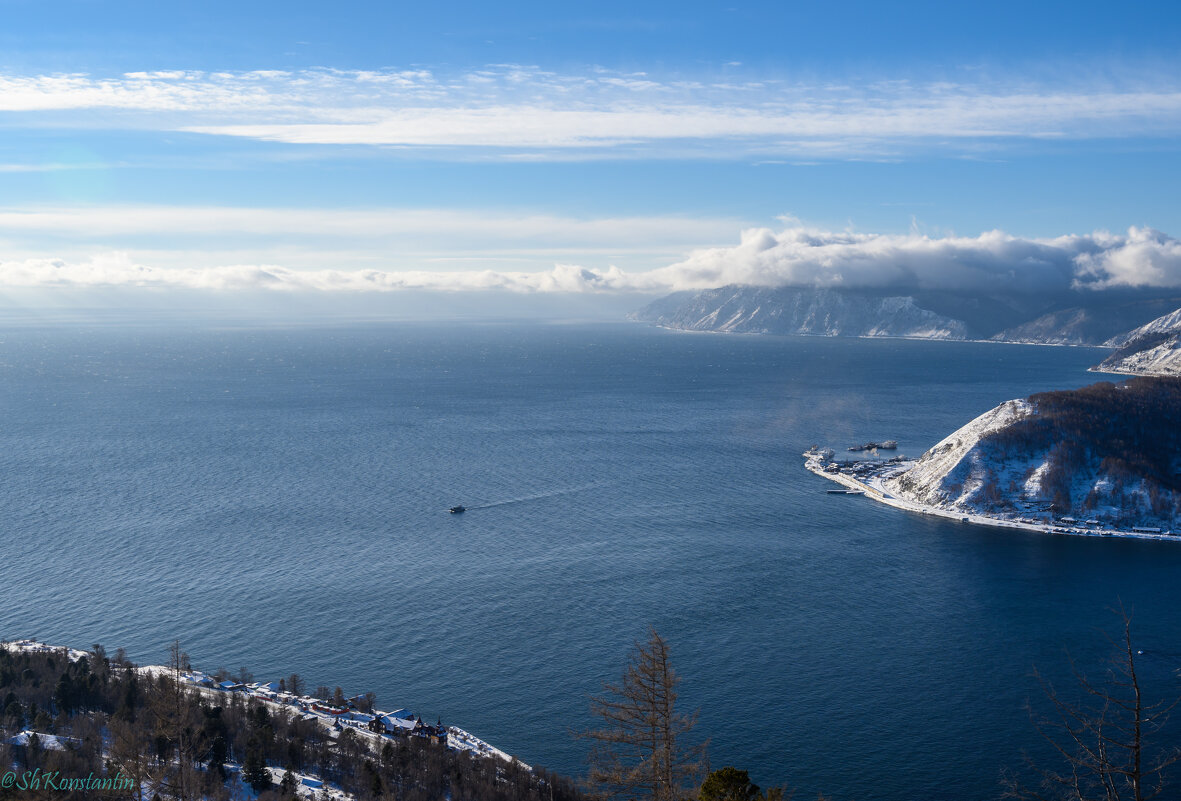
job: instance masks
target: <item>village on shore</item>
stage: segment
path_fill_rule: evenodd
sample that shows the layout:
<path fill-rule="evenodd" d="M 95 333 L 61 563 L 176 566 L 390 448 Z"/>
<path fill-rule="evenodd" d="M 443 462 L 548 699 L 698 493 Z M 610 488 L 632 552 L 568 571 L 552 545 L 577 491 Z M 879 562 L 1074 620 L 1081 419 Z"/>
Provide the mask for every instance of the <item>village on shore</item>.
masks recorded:
<path fill-rule="evenodd" d="M 347 729 L 368 740 L 370 745 L 380 747 L 380 743 L 397 738 L 420 738 L 456 751 L 466 751 L 480 757 L 493 758 L 515 763 L 526 770 L 532 769 L 510 755 L 462 729 L 437 721 L 433 726 L 403 707 L 389 712 L 371 709 L 370 699 L 363 695 L 351 698 L 331 700 L 287 692 L 283 682 L 243 682 L 230 679 L 218 681 L 215 677 L 198 670 L 190 669 L 176 671 L 166 665 L 139 666 L 137 670 L 146 675 L 177 674 L 181 683 L 208 697 L 238 695 L 265 704 L 273 711 L 282 710 L 322 726 L 333 739 Z M 21 652 L 63 654 L 72 662 L 91 655 L 85 651 L 47 644 L 31 638 L 0 642 L 0 648 Z M 24 746 L 35 735 L 42 749 L 59 750 L 66 747 L 63 739 L 47 732 L 21 731 L 10 744 Z M 300 775 L 297 779 L 303 789 L 326 789 L 316 777 Z M 270 768 L 276 783 L 283 771 Z"/>
<path fill-rule="evenodd" d="M 878 502 L 906 511 L 948 519 L 963 523 L 1060 535 L 1121 537 L 1125 538 L 1174 540 L 1178 539 L 1171 530 L 1145 526 L 1105 527 L 1098 519 L 1080 520 L 1069 516 L 1053 517 L 1047 506 L 1037 518 L 1030 512 L 1008 516 L 972 510 L 947 509 L 920 503 L 901 497 L 886 488 L 885 481 L 911 469 L 918 460 L 897 456 L 887 459 L 834 460 L 835 451 L 814 445 L 802 454 L 805 459 L 805 469 L 844 486 L 846 490 L 828 490 L 831 495 L 862 495 Z M 857 451 L 865 448 L 850 448 Z"/>

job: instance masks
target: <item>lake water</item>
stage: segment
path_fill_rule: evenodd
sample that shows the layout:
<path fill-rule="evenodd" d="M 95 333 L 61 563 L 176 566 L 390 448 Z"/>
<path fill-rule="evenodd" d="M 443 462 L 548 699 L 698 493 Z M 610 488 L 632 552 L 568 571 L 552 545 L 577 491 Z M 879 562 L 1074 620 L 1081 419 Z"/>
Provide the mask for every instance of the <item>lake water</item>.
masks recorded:
<path fill-rule="evenodd" d="M 528 762 L 580 774 L 584 749 L 567 732 L 589 724 L 587 696 L 620 674 L 629 646 L 653 625 L 671 642 L 685 707 L 700 707 L 700 730 L 712 737 L 712 764 L 746 767 L 759 784 L 787 783 L 809 798 L 821 791 L 844 799 L 993 798 L 1000 770 L 1037 743 L 1022 704 L 1039 693 L 1030 670 L 1065 674 L 1067 648 L 1082 665 L 1100 664 L 1118 600 L 1133 608 L 1144 669 L 1161 692 L 1178 690 L 1181 544 L 1054 537 L 962 526 L 824 492 L 831 485 L 803 469 L 800 453 L 812 443 L 837 447 L 890 438 L 914 456 L 974 416 L 1009 398 L 1092 383 L 1100 351 L 966 343 L 690 335 L 630 325 L 473 324 L 281 328 L 12 327 L 0 332 L 0 638 L 32 636 L 60 644 L 122 646 L 139 662 L 162 661 L 174 637 L 204 669 L 248 667 L 259 679 L 299 672 L 311 683 L 375 692 L 382 708 L 403 707 L 468 729 Z M 477 509 L 451 516 L 445 510 L 458 502 Z"/>

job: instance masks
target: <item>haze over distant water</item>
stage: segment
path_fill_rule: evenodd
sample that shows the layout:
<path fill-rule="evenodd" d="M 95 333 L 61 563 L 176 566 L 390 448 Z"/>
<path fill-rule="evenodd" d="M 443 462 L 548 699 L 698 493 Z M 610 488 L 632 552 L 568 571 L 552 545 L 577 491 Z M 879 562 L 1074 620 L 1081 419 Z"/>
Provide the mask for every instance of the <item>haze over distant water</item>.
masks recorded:
<path fill-rule="evenodd" d="M 619 673 L 628 646 L 652 622 L 672 643 L 687 706 L 700 706 L 715 765 L 738 764 L 764 786 L 778 782 L 843 798 L 992 798 L 999 771 L 1036 743 L 1021 704 L 1037 690 L 1028 671 L 1063 672 L 1067 646 L 1082 665 L 1094 665 L 1106 648 L 1098 631 L 1118 597 L 1134 608 L 1143 668 L 1157 690 L 1176 692 L 1179 544 L 1029 536 L 914 517 L 859 499 L 829 497 L 826 482 L 802 470 L 800 452 L 813 443 L 837 447 L 890 437 L 912 456 L 1001 400 L 1094 382 L 1098 351 L 971 343 L 689 335 L 635 326 L 470 324 L 298 328 L 9 328 L 0 333 L 0 588 L 0 638 L 31 636 L 74 646 L 125 646 L 136 660 L 161 660 L 174 636 L 203 668 L 248 666 L 261 679 L 298 671 L 312 684 L 335 684 L 463 726 L 531 763 L 579 773 L 582 750 L 566 733 L 588 722 L 585 696 Z M 474 508 L 461 517 L 445 514 L 457 502 Z"/>

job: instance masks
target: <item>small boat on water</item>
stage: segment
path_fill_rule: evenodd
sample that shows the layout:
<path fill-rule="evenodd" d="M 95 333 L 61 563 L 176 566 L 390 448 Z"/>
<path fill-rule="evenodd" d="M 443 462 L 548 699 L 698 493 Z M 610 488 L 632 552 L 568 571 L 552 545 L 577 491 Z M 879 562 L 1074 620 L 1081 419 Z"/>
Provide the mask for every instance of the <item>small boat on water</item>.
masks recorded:
<path fill-rule="evenodd" d="M 865 491 L 857 489 L 828 489 L 826 494 L 849 495 L 863 495 Z"/>
<path fill-rule="evenodd" d="M 450 508 L 449 513 L 453 514 L 457 514 L 462 513 L 466 511 L 465 507 L 461 505 L 457 505 Z"/>

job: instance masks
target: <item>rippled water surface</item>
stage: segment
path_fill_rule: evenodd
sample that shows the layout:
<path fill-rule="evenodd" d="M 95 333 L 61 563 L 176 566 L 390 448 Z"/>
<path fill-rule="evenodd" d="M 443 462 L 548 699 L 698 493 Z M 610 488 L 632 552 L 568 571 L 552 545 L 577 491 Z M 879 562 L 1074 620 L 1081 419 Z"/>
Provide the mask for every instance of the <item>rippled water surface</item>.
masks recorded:
<path fill-rule="evenodd" d="M 401 706 L 463 726 L 529 762 L 579 773 L 583 749 L 567 732 L 588 724 L 586 696 L 620 672 L 628 646 L 652 624 L 672 642 L 686 706 L 701 707 L 700 725 L 712 738 L 712 762 L 749 768 L 755 780 L 850 798 L 992 798 L 1000 770 L 1034 742 L 1022 703 L 1037 692 L 1030 670 L 1062 671 L 1066 647 L 1083 663 L 1095 663 L 1107 648 L 1100 635 L 1118 598 L 1133 607 L 1147 671 L 1164 690 L 1177 690 L 1181 544 L 1030 536 L 925 519 L 855 498 L 826 496 L 827 483 L 803 470 L 799 454 L 812 442 L 840 447 L 871 439 L 895 439 L 914 456 L 972 417 L 1011 397 L 1094 382 L 1095 350 L 952 343 L 690 335 L 626 325 L 387 325 L 290 329 L 24 328 L 0 331 L 0 637 L 34 636 L 62 644 L 124 646 L 137 661 L 161 660 L 174 636 L 203 668 L 248 666 L 260 679 L 298 671 L 312 683 L 375 691 L 382 707 Z M 473 508 L 463 516 L 446 514 L 458 502 Z"/>

